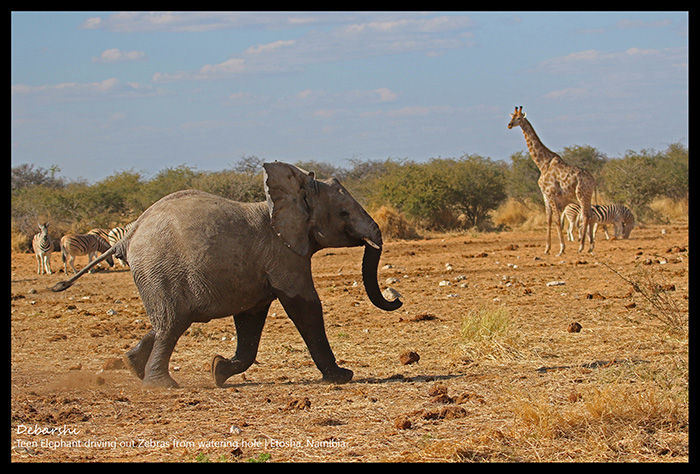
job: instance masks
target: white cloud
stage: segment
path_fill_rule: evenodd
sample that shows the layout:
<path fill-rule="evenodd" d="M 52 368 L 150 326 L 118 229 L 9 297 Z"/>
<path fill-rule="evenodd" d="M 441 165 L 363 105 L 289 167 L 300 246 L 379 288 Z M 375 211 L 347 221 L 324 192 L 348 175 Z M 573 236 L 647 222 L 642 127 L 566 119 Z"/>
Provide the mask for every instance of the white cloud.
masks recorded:
<path fill-rule="evenodd" d="M 247 13 L 225 12 L 121 12 L 108 15 L 106 18 L 94 17 L 90 18 L 83 22 L 81 29 L 98 29 L 121 33 L 151 32 L 156 31 L 191 32 L 200 32 L 220 30 L 242 26 L 256 20 L 255 16 Z"/>
<path fill-rule="evenodd" d="M 165 73 L 157 72 L 152 77 L 153 82 L 167 82 L 183 80 L 207 80 L 224 78 L 233 76 L 242 73 L 246 71 L 246 60 L 239 58 L 232 58 L 218 64 L 206 64 L 196 71 L 181 71 L 170 73 Z"/>
<path fill-rule="evenodd" d="M 431 18 L 399 19 L 390 20 L 374 21 L 352 24 L 343 28 L 344 32 L 352 34 L 376 32 L 385 33 L 413 33 L 417 32 L 424 33 L 431 33 L 451 31 L 472 27 L 473 23 L 469 17 L 465 16 L 442 16 Z"/>
<path fill-rule="evenodd" d="M 673 21 L 670 19 L 664 19 L 652 21 L 646 21 L 639 19 L 622 19 L 611 25 L 594 28 L 584 28 L 578 31 L 582 33 L 591 34 L 599 34 L 611 31 L 621 30 L 644 29 L 649 29 L 664 28 L 673 26 Z"/>
<path fill-rule="evenodd" d="M 641 68 L 662 73 L 664 69 L 675 64 L 684 64 L 687 60 L 687 48 L 647 49 L 632 47 L 624 51 L 618 51 L 606 52 L 593 49 L 576 52 L 566 55 L 545 60 L 529 72 L 541 72 L 559 74 L 573 74 L 611 72 L 615 71 L 633 73 Z"/>
<path fill-rule="evenodd" d="M 398 96 L 394 92 L 387 88 L 381 88 L 374 91 L 375 92 L 380 95 L 379 96 L 381 101 L 384 102 L 388 102 L 396 100 Z"/>
<path fill-rule="evenodd" d="M 619 29 L 626 29 L 649 28 L 660 28 L 667 27 L 672 25 L 672 21 L 669 19 L 658 20 L 647 22 L 639 19 L 631 20 L 623 19 L 616 22 L 615 27 Z"/>
<path fill-rule="evenodd" d="M 207 77 L 221 75 L 228 75 L 242 72 L 245 67 L 245 59 L 233 58 L 218 64 L 212 65 L 208 64 L 202 67 L 198 72 L 199 76 Z"/>
<path fill-rule="evenodd" d="M 294 45 L 297 42 L 293 40 L 281 40 L 270 43 L 257 45 L 249 48 L 244 52 L 249 55 L 256 55 L 261 53 L 268 52 L 275 50 L 279 48 L 286 47 Z"/>
<path fill-rule="evenodd" d="M 18 99 L 37 99 L 67 101 L 86 101 L 101 97 L 130 97 L 147 96 L 164 94 L 164 92 L 150 85 L 133 82 L 123 82 L 113 77 L 102 81 L 87 83 L 68 82 L 51 85 L 31 86 L 20 84 L 12 85 L 11 94 Z"/>
<path fill-rule="evenodd" d="M 360 58 L 381 56 L 411 52 L 435 57 L 449 50 L 471 47 L 472 32 L 468 31 L 474 24 L 468 16 L 448 16 L 428 17 L 415 13 L 370 13 L 352 12 L 344 14 L 323 13 L 311 18 L 307 15 L 290 13 L 245 13 L 243 17 L 215 18 L 222 23 L 227 21 L 230 28 L 244 26 L 290 28 L 298 37 L 254 45 L 242 50 L 236 57 L 219 64 L 206 65 L 197 70 L 155 73 L 154 81 L 199 80 L 230 78 L 243 73 L 282 73 L 299 71 L 311 64 L 328 63 Z M 292 26 L 306 21 L 317 23 L 324 22 L 330 27 L 311 30 L 297 30 Z M 186 22 L 177 15 L 173 18 L 164 15 L 163 23 L 178 24 Z M 202 13 L 198 18 L 187 18 L 187 22 L 206 21 L 210 17 Z M 148 20 L 142 14 L 135 17 L 140 23 Z M 148 18 L 149 25 L 156 22 Z M 109 21 L 117 21 L 111 15 Z M 195 17 L 199 14 L 187 13 Z M 360 21 L 368 18 L 372 21 Z"/>
<path fill-rule="evenodd" d="M 122 51 L 116 48 L 103 51 L 99 57 L 93 57 L 90 62 L 97 63 L 107 63 L 130 62 L 140 62 L 148 60 L 146 53 L 142 51 Z"/>
<path fill-rule="evenodd" d="M 73 82 L 69 83 L 62 83 L 53 85 L 31 86 L 27 86 L 22 84 L 14 85 L 12 89 L 13 94 L 29 94 L 44 93 L 56 91 L 81 93 L 92 92 L 103 92 L 111 90 L 115 88 L 119 81 L 113 77 L 99 82 L 85 83 L 77 83 Z"/>
<path fill-rule="evenodd" d="M 310 97 L 313 93 L 314 92 L 310 89 L 306 89 L 306 90 L 301 91 L 295 95 L 297 96 L 295 97 L 302 99 L 306 99 Z"/>

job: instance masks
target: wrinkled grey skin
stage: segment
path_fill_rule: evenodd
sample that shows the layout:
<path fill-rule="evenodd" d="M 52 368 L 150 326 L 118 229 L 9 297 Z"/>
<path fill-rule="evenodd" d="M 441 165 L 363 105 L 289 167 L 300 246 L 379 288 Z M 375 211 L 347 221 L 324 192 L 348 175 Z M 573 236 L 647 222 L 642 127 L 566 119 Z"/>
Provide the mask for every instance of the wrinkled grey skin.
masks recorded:
<path fill-rule="evenodd" d="M 386 301 L 379 290 L 376 271 L 381 253 L 382 239 L 378 226 L 337 180 L 315 180 L 314 175 L 287 164 L 274 162 L 264 165 L 267 203 L 239 203 L 199 191 L 180 191 L 164 197 L 142 213 L 132 230 L 109 251 L 127 260 L 153 328 L 126 356 L 126 361 L 147 386 L 177 387 L 169 372 L 169 360 L 179 337 L 194 323 L 233 315 L 237 334 L 237 351 L 231 359 L 215 356 L 212 365 L 212 375 L 217 386 L 222 386 L 230 376 L 243 372 L 254 362 L 267 313 L 271 303 L 277 298 L 301 334 L 315 363 L 327 382 L 347 383 L 354 373 L 337 365 L 325 333 L 321 303 L 315 289 L 311 273 L 311 256 L 322 248 L 366 245 L 363 261 L 363 278 L 368 296 L 375 305 L 385 310 L 394 310 L 401 306 L 401 300 Z M 79 275 L 56 285 L 53 291 L 62 291 L 78 279 Z"/>

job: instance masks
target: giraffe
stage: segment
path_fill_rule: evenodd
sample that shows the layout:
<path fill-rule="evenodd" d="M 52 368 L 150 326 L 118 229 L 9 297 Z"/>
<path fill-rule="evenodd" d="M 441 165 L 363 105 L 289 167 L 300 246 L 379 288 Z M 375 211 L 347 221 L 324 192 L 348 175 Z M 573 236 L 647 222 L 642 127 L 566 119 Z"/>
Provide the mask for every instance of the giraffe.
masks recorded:
<path fill-rule="evenodd" d="M 546 212 L 548 230 L 545 254 L 549 253 L 551 246 L 551 232 L 553 213 L 556 219 L 556 225 L 560 242 L 560 251 L 557 255 L 562 255 L 566 249 L 560 219 L 561 213 L 567 204 L 571 202 L 576 202 L 581 206 L 582 234 L 578 252 L 581 252 L 585 246 L 586 230 L 588 230 L 590 245 L 589 252 L 593 252 L 594 244 L 592 233 L 591 210 L 591 200 L 595 187 L 595 182 L 590 172 L 568 164 L 557 154 L 548 149 L 541 141 L 520 107 L 516 107 L 508 126 L 509 130 L 519 125 L 523 132 L 530 155 L 540 171 L 540 177 L 538 183 L 543 196 Z"/>

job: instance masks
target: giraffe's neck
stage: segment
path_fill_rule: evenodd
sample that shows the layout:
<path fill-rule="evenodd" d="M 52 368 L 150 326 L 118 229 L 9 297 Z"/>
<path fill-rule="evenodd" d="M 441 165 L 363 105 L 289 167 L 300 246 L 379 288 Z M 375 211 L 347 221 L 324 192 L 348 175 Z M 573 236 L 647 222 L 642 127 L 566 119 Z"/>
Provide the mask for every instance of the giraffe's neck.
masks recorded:
<path fill-rule="evenodd" d="M 529 151 L 533 160 L 541 171 L 545 168 L 552 158 L 556 155 L 543 144 L 537 135 L 534 129 L 527 119 L 523 119 L 520 125 L 522 129 L 526 142 Z"/>

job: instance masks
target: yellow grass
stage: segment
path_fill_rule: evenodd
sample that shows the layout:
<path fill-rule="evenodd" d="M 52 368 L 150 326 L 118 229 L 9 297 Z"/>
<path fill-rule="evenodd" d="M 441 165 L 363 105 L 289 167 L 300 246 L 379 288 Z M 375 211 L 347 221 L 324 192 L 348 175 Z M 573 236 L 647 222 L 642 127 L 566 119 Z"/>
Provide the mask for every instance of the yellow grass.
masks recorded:
<path fill-rule="evenodd" d="M 659 213 L 670 221 L 675 222 L 688 222 L 689 208 L 689 201 L 686 199 L 675 201 L 669 198 L 657 198 L 649 205 L 653 210 Z"/>
<path fill-rule="evenodd" d="M 388 206 L 382 206 L 372 213 L 372 217 L 375 221 L 381 230 L 383 239 L 387 240 L 394 239 L 415 239 L 420 237 L 415 227 L 397 210 Z"/>

